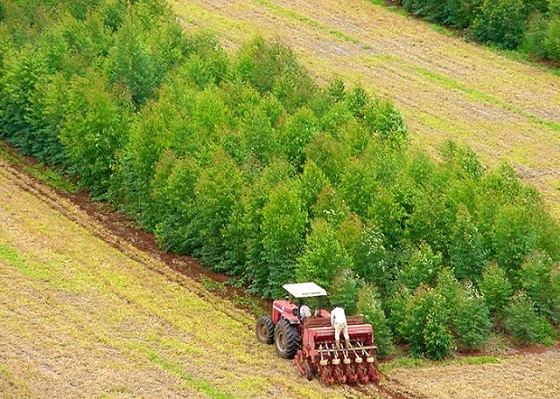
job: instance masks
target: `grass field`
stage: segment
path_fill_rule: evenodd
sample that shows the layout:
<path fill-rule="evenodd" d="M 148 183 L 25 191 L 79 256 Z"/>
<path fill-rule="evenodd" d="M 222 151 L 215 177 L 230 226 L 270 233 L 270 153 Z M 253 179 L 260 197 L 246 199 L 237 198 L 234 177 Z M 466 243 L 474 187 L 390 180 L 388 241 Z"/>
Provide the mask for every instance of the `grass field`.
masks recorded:
<path fill-rule="evenodd" d="M 535 67 L 514 61 L 489 50 L 440 33 L 424 22 L 402 16 L 364 0 L 255 0 L 245 1 L 223 0 L 169 0 L 187 30 L 208 29 L 218 33 L 226 48 L 234 50 L 255 35 L 279 38 L 296 51 L 302 61 L 319 80 L 324 81 L 336 75 L 348 82 L 360 83 L 372 93 L 393 99 L 404 115 L 415 144 L 433 152 L 444 141 L 450 138 L 470 145 L 489 167 L 505 161 L 512 163 L 525 181 L 538 187 L 548 201 L 554 214 L 560 217 L 560 86 L 560 77 Z"/>
<path fill-rule="evenodd" d="M 178 271 L 162 260 L 167 255 L 157 252 L 140 250 L 125 237 L 107 228 L 104 214 L 91 215 L 83 210 L 84 205 L 59 194 L 8 163 L 0 152 L 0 398 L 297 398 L 398 399 L 440 398 L 467 399 L 523 398 L 528 391 L 533 399 L 557 399 L 560 388 L 560 353 L 557 346 L 537 355 L 503 356 L 498 353 L 483 364 L 476 358 L 431 366 L 415 367 L 415 362 L 398 362 L 383 364 L 384 377 L 380 386 L 337 386 L 329 388 L 316 380 L 309 382 L 299 375 L 293 363 L 277 357 L 272 346 L 257 343 L 253 331 L 257 314 L 237 308 L 232 298 L 225 299 L 208 289 L 210 282 Z"/>
<path fill-rule="evenodd" d="M 327 387 L 316 381 L 308 382 L 299 376 L 292 363 L 278 358 L 272 347 L 256 343 L 253 331 L 256 314 L 236 308 L 235 301 L 218 296 L 208 288 L 214 285 L 178 271 L 163 260 L 165 254 L 143 251 L 104 225 L 103 215 L 92 216 L 66 196 L 60 195 L 12 165 L 0 149 L 0 398 L 296 398 L 489 399 L 506 398 L 558 399 L 560 390 L 560 353 L 557 346 L 537 354 L 508 356 L 495 353 L 490 361 L 472 365 L 468 360 L 420 367 L 397 365 L 387 368 L 381 387 Z M 279 37 L 287 42 L 320 81 L 336 75 L 350 82 L 358 82 L 374 93 L 394 99 L 406 117 L 415 144 L 432 150 L 449 137 L 470 144 L 489 165 L 509 159 L 526 180 L 538 186 L 558 216 L 560 211 L 560 78 L 530 66 L 517 63 L 489 51 L 437 33 L 426 24 L 391 13 L 366 1 L 179 0 L 171 2 L 187 30 L 209 28 L 224 37 L 224 45 L 232 50 L 256 34 Z"/>
<path fill-rule="evenodd" d="M 299 375 L 291 362 L 278 359 L 272 346 L 258 344 L 253 333 L 255 315 L 237 310 L 232 301 L 221 299 L 195 280 L 173 270 L 149 253 L 142 252 L 110 232 L 71 202 L 11 167 L 0 158 L 0 323 L 0 398 L 101 398 L 105 397 L 156 398 L 322 398 L 365 397 L 363 393 L 346 388 L 334 392 L 315 381 L 294 383 Z"/>

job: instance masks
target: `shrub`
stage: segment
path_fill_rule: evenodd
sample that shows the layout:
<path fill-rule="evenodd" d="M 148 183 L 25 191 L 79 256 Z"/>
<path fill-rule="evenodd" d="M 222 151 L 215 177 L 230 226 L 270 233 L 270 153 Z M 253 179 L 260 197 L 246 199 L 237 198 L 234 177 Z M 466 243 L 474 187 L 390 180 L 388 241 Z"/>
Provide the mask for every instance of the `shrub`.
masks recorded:
<path fill-rule="evenodd" d="M 519 342 L 523 344 L 532 344 L 536 343 L 553 344 L 554 330 L 548 322 L 545 317 L 539 315 L 535 309 L 534 304 L 523 291 L 518 291 L 514 296 L 512 301 L 505 309 L 504 328 L 509 333 Z"/>
<path fill-rule="evenodd" d="M 513 293 L 513 289 L 511 284 L 507 278 L 505 272 L 496 263 L 491 263 L 483 272 L 482 279 L 479 284 L 479 288 L 484 297 L 485 300 L 491 314 L 498 319 L 501 317 L 504 307 L 509 303 Z"/>
<path fill-rule="evenodd" d="M 474 37 L 479 41 L 485 44 L 497 46 L 504 49 L 516 49 L 522 41 L 528 16 L 527 8 L 522 0 L 485 0 L 482 5 L 480 13 L 473 23 L 472 30 Z"/>
<path fill-rule="evenodd" d="M 371 323 L 374 329 L 374 338 L 375 344 L 378 348 L 378 354 L 382 357 L 389 355 L 393 349 L 393 335 L 386 316 L 382 308 L 382 302 L 378 291 L 375 285 L 365 285 L 358 293 L 358 297 L 356 305 L 358 313 L 364 315 L 366 322 Z"/>

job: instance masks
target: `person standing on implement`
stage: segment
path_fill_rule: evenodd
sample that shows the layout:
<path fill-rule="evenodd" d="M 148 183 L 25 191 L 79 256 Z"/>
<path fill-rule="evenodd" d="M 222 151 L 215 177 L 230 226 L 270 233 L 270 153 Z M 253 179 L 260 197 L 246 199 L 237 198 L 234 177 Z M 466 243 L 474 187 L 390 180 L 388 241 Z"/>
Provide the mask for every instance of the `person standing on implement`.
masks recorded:
<path fill-rule="evenodd" d="M 331 312 L 331 323 L 335 330 L 335 340 L 336 348 L 340 350 L 340 332 L 342 331 L 344 336 L 346 349 L 349 349 L 350 345 L 349 334 L 348 335 L 347 322 L 346 317 L 344 309 L 336 304 L 333 304 L 333 308 Z"/>

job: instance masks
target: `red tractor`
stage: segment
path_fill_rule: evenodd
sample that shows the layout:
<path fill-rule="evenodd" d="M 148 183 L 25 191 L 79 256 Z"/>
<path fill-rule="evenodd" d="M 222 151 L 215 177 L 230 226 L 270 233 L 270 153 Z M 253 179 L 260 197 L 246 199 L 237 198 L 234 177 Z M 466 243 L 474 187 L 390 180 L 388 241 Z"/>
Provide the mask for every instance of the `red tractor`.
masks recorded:
<path fill-rule="evenodd" d="M 373 328 L 370 324 L 366 324 L 362 316 L 355 316 L 347 317 L 347 324 L 350 341 L 349 347 L 336 348 L 334 328 L 331 324 L 330 313 L 317 304 L 315 312 L 311 312 L 312 316 L 300 318 L 300 307 L 305 302 L 326 298 L 327 292 L 315 283 L 300 283 L 298 284 L 287 284 L 282 287 L 290 294 L 285 299 L 273 301 L 272 316 L 261 316 L 256 323 L 256 336 L 260 342 L 271 344 L 275 343 L 277 354 L 282 358 L 293 359 L 300 373 L 310 381 L 317 373 L 328 386 L 334 383 L 378 383 L 380 379 L 376 357 L 377 348 L 374 344 L 373 337 Z M 297 300 L 295 304 L 293 298 Z"/>

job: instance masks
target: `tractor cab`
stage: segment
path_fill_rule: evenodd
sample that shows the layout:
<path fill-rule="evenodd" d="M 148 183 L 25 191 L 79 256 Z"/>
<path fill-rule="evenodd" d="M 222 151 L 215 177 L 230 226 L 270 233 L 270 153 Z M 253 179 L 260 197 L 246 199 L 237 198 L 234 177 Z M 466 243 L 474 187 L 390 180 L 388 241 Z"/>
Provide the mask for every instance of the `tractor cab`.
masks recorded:
<path fill-rule="evenodd" d="M 297 325 L 302 323 L 302 313 L 300 307 L 304 305 L 308 307 L 312 316 L 317 317 L 330 317 L 330 313 L 323 309 L 321 309 L 326 305 L 327 291 L 315 283 L 311 282 L 305 283 L 296 283 L 282 285 L 288 294 L 284 299 L 273 301 L 272 321 L 275 326 L 281 319 L 285 319 L 291 324 Z"/>

